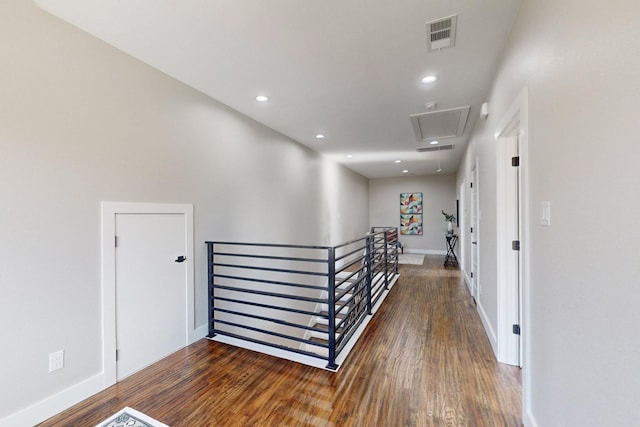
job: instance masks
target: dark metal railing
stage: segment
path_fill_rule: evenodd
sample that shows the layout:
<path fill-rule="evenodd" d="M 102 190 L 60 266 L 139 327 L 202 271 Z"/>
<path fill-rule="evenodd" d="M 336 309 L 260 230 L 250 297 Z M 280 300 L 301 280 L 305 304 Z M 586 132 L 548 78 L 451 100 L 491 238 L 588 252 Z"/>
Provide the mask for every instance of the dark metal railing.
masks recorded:
<path fill-rule="evenodd" d="M 329 369 L 337 369 L 336 358 L 346 346 L 366 317 L 388 288 L 391 280 L 398 274 L 397 255 L 397 229 L 388 227 L 375 227 L 364 237 L 335 246 L 318 246 L 207 241 L 208 261 L 209 336 L 222 335 L 325 360 Z"/>

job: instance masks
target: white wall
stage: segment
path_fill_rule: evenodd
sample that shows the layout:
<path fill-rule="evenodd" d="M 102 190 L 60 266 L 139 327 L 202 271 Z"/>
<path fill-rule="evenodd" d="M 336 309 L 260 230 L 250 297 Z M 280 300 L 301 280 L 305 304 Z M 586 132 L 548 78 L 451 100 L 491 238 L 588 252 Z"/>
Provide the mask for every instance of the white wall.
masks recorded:
<path fill-rule="evenodd" d="M 447 226 L 442 211 L 456 215 L 456 178 L 454 174 L 411 176 L 407 177 L 376 179 L 370 179 L 369 194 L 370 208 L 369 221 L 372 226 L 389 226 L 400 227 L 400 193 L 423 192 L 423 235 L 399 235 L 399 239 L 403 245 L 406 251 L 426 253 L 446 253 L 445 237 Z"/>
<path fill-rule="evenodd" d="M 7 0 L 0 3 L 0 56 L 4 58 L 0 78 L 0 325 L 0 426 L 3 418 L 101 373 L 100 201 L 187 203 L 194 204 L 197 317 L 199 326 L 206 323 L 206 290 L 205 239 L 220 239 L 318 244 L 330 244 L 361 236 L 368 228 L 368 180 L 243 116 L 41 11 L 31 2 Z M 67 362 L 63 370 L 48 374 L 48 353 L 64 348 Z"/>
<path fill-rule="evenodd" d="M 487 299 L 495 296 L 495 285 L 495 169 L 496 149 L 493 135 L 500 119 L 525 85 L 529 92 L 529 131 L 531 246 L 531 272 L 525 335 L 528 343 L 524 369 L 525 385 L 525 426 L 566 427 L 633 425 L 640 417 L 637 397 L 640 393 L 640 341 L 636 336 L 640 296 L 638 255 L 640 251 L 640 197 L 637 167 L 640 150 L 638 142 L 638 101 L 640 93 L 640 47 L 640 2 L 627 0 L 599 1 L 524 0 L 489 97 L 490 118 L 477 124 L 467 160 L 478 156 L 480 161 L 481 247 L 481 278 Z M 538 225 L 540 201 L 551 201 L 551 228 Z M 459 170 L 458 182 L 469 172 L 468 161 Z"/>

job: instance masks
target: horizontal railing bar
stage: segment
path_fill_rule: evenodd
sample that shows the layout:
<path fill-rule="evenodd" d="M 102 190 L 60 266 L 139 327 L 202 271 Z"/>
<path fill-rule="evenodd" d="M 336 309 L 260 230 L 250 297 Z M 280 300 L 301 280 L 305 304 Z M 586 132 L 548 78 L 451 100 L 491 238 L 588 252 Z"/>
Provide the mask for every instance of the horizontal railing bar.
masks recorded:
<path fill-rule="evenodd" d="M 216 300 L 247 305 L 264 308 L 277 310 L 289 312 L 299 314 L 311 315 L 315 315 L 322 318 L 327 318 L 327 316 L 322 315 L 313 311 L 303 310 L 286 307 L 269 305 L 269 304 L 258 303 L 254 302 L 224 297 L 216 297 Z"/>
<path fill-rule="evenodd" d="M 353 328 L 354 324 L 352 324 L 345 328 L 345 324 L 348 318 L 349 317 L 346 317 L 336 324 L 336 331 L 339 327 L 341 329 L 342 333 L 346 333 L 348 334 Z M 367 314 L 366 311 L 362 313 L 359 317 L 363 317 Z M 336 338 L 339 339 L 339 337 Z"/>
<path fill-rule="evenodd" d="M 252 314 L 244 313 L 226 309 L 220 308 L 214 308 L 214 311 L 219 312 L 236 315 L 244 317 L 247 317 L 259 320 L 267 321 L 291 327 L 312 331 L 317 332 L 326 332 L 326 331 L 306 325 L 299 324 L 277 319 Z"/>
<path fill-rule="evenodd" d="M 212 274 L 212 277 L 224 278 L 229 279 L 259 283 L 287 286 L 302 288 L 312 289 L 324 291 L 328 290 L 328 286 L 321 286 L 300 284 L 289 282 L 276 281 L 261 279 L 251 278 L 240 276 L 227 275 L 219 274 Z"/>
<path fill-rule="evenodd" d="M 362 237 L 360 238 L 354 239 L 335 246 L 334 247 L 335 250 L 337 250 L 344 247 L 355 243 L 361 241 L 366 241 L 366 237 Z"/>
<path fill-rule="evenodd" d="M 205 244 L 218 245 L 246 246 L 255 247 L 285 248 L 308 249 L 316 249 L 325 250 L 331 248 L 328 246 L 304 245 L 281 244 L 265 243 L 246 243 L 240 242 L 218 241 L 205 241 Z"/>
<path fill-rule="evenodd" d="M 340 353 L 344 348 L 354 334 L 357 329 L 362 323 L 365 319 L 366 315 L 360 317 L 352 326 L 350 329 L 336 338 L 336 355 Z"/>
<path fill-rule="evenodd" d="M 298 349 L 295 348 L 269 342 L 248 337 L 217 329 L 213 329 L 213 333 L 228 336 L 234 338 L 251 342 L 258 344 L 265 345 L 271 347 L 306 355 L 316 358 L 324 360 L 328 360 L 328 358 L 319 354 Z M 310 342 L 308 344 L 326 348 L 329 347 L 318 343 Z"/>
<path fill-rule="evenodd" d="M 374 271 L 380 266 L 384 265 L 384 261 L 385 260 L 381 259 L 380 260 L 374 263 L 372 263 L 371 267 Z"/>
<path fill-rule="evenodd" d="M 328 273 L 312 272 L 301 270 L 293 270 L 272 268 L 266 267 L 248 266 L 232 264 L 223 263 L 219 263 L 213 262 L 212 265 L 216 267 L 224 267 L 240 269 L 245 269 L 261 271 L 277 272 L 282 273 L 295 274 L 315 276 L 322 276 L 326 277 Z"/>
<path fill-rule="evenodd" d="M 362 272 L 363 269 L 362 268 L 353 272 L 348 276 L 343 278 L 338 282 L 337 281 L 335 287 L 337 288 L 344 284 L 344 283 L 352 281 L 357 281 L 359 279 L 354 279 L 352 280 L 352 278 Z"/>
<path fill-rule="evenodd" d="M 383 293 L 384 289 L 383 290 L 378 292 L 372 296 L 372 305 L 375 305 L 382 296 L 384 292 Z"/>
<path fill-rule="evenodd" d="M 383 295 L 385 291 L 384 287 L 372 295 L 372 305 L 375 305 L 377 302 Z"/>
<path fill-rule="evenodd" d="M 367 279 L 363 276 L 353 282 L 352 282 L 351 286 L 348 287 L 343 289 L 336 289 L 336 300 L 342 299 L 341 298 L 345 295 L 351 293 L 352 290 L 357 287 L 357 285 L 361 283 Z"/>
<path fill-rule="evenodd" d="M 372 276 L 372 284 L 381 281 L 383 281 L 385 277 L 385 274 L 383 273 L 384 269 L 382 272 L 378 272 L 378 273 Z"/>
<path fill-rule="evenodd" d="M 342 314 L 346 316 L 348 313 L 348 309 L 346 314 L 341 312 L 346 308 L 348 308 L 347 304 L 338 304 L 336 305 L 336 309 L 335 311 L 336 317 L 340 314 Z"/>
<path fill-rule="evenodd" d="M 376 285 L 372 285 L 372 289 L 376 291 L 374 292 L 380 292 L 380 289 L 384 290 L 385 286 L 385 284 L 384 279 L 374 284 Z"/>
<path fill-rule="evenodd" d="M 373 233 L 377 233 L 387 231 L 395 231 L 395 228 L 393 227 L 372 227 L 371 230 Z"/>
<path fill-rule="evenodd" d="M 363 252 L 366 247 L 366 243 L 365 245 L 358 247 L 355 249 L 351 251 L 336 257 L 335 261 L 337 262 L 355 254 Z M 360 257 L 362 258 L 365 256 L 363 255 Z"/>
<path fill-rule="evenodd" d="M 219 256 L 240 257 L 244 258 L 265 259 L 274 260 L 293 261 L 302 262 L 321 263 L 325 263 L 328 261 L 323 258 L 305 258 L 293 257 L 275 256 L 244 254 L 225 252 L 215 252 L 215 251 L 211 253 L 215 256 Z"/>
<path fill-rule="evenodd" d="M 223 285 L 213 283 L 213 288 L 217 289 L 221 289 L 243 293 L 247 293 L 251 294 L 267 296 L 301 301 L 317 303 L 326 303 L 326 299 L 297 296 L 263 291 L 246 289 Z"/>
<path fill-rule="evenodd" d="M 363 262 L 361 261 L 365 259 L 365 255 L 360 257 L 353 260 L 348 264 L 341 266 L 340 269 L 335 273 L 338 273 L 346 270 L 357 264 L 358 264 Z M 361 265 L 360 270 L 362 267 Z"/>
<path fill-rule="evenodd" d="M 311 344 L 312 341 L 276 332 L 270 331 L 260 328 L 240 324 L 233 322 L 217 319 L 213 319 L 214 323 L 219 323 L 240 328 L 249 330 L 260 333 L 263 333 L 267 335 L 276 336 L 285 339 L 307 344 Z"/>

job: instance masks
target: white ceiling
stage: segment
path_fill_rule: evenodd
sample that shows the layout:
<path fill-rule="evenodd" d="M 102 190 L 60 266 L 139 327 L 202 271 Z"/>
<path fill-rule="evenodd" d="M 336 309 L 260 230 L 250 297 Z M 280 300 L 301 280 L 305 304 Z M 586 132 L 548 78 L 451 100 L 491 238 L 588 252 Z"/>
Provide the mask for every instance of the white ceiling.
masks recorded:
<path fill-rule="evenodd" d="M 490 87 L 495 69 L 521 0 L 134 0 L 35 0 L 40 7 L 215 99 L 370 178 L 400 176 L 405 169 L 416 175 L 437 173 L 439 155 L 443 174 L 455 171 Z M 426 102 L 437 102 L 437 110 L 472 106 L 463 137 L 443 139 L 442 144 L 455 144 L 454 150 L 418 153 L 415 148 L 429 144 L 417 140 L 409 115 L 425 112 Z M 455 47 L 428 53 L 425 22 L 454 14 L 458 15 Z M 435 73 L 439 78 L 434 84 L 422 84 L 421 77 Z M 259 94 L 270 96 L 270 102 L 258 103 L 254 97 Z M 327 136 L 322 141 L 314 138 L 319 132 Z"/>

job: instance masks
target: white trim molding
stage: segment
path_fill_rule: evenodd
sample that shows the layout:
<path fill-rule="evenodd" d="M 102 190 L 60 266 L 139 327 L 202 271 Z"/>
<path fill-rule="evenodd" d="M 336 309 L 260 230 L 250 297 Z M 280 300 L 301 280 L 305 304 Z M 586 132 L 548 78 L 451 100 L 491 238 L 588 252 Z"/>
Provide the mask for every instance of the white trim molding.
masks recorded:
<path fill-rule="evenodd" d="M 528 426 L 535 426 L 536 424 L 531 414 L 531 369 L 529 369 L 532 351 L 529 332 L 530 318 L 530 219 L 529 151 L 531 142 L 529 138 L 528 88 L 524 87 L 518 94 L 512 105 L 503 116 L 495 133 L 496 143 L 500 145 L 499 139 L 511 136 L 517 135 L 519 139 L 520 173 L 520 251 L 521 255 L 520 274 L 521 287 L 520 302 L 520 357 L 516 364 L 520 365 L 523 369 L 522 375 L 523 405 L 523 419 Z M 498 305 L 498 316 L 505 315 L 504 307 Z M 498 328 L 509 328 L 509 325 L 499 325 Z M 498 282 L 498 294 L 503 287 Z M 498 212 L 502 207 L 498 205 Z M 500 205 L 500 196 L 497 201 Z M 500 273 L 497 278 L 500 280 Z"/>
<path fill-rule="evenodd" d="M 477 305 L 477 309 L 480 318 L 485 330 L 485 332 L 490 342 L 494 354 L 497 354 L 497 346 L 498 348 L 497 336 L 494 330 L 491 326 L 491 322 L 489 320 L 484 308 L 479 299 Z"/>
<path fill-rule="evenodd" d="M 90 396 L 103 390 L 104 379 L 101 373 L 46 398 L 0 420 L 0 427 L 32 426 L 40 423 L 66 409 L 80 402 Z"/>
<path fill-rule="evenodd" d="M 414 254 L 433 255 L 446 255 L 446 250 L 442 250 L 422 249 L 405 249 L 404 252 L 408 254 Z"/>

